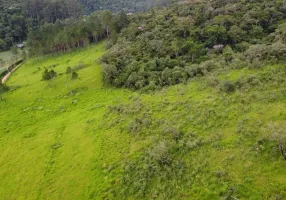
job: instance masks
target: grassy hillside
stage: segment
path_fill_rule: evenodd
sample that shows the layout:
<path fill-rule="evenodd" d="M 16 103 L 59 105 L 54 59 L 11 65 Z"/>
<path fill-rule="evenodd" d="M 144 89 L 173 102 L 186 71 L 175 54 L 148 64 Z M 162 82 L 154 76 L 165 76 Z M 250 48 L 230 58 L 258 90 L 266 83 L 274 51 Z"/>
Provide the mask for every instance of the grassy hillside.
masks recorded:
<path fill-rule="evenodd" d="M 117 146 L 112 147 L 111 152 L 104 151 L 103 142 L 110 142 L 104 139 L 104 132 L 97 128 L 106 107 L 110 102 L 115 101 L 114 97 L 125 96 L 126 91 L 101 89 L 100 67 L 96 61 L 103 52 L 102 46 L 92 47 L 83 51 L 75 52 L 63 56 L 46 58 L 39 60 L 30 60 L 16 72 L 9 81 L 8 85 L 15 90 L 4 96 L 5 101 L 1 101 L 1 154 L 0 159 L 1 167 L 0 172 L 1 180 L 0 199 L 34 199 L 38 198 L 49 199 L 69 199 L 88 198 L 91 189 L 96 188 L 99 195 L 108 185 L 108 181 L 104 177 L 100 164 L 96 160 L 109 155 L 117 151 Z M 58 65 L 53 69 L 59 73 L 65 73 L 66 67 L 76 65 L 80 62 L 84 62 L 90 66 L 79 71 L 79 80 L 73 81 L 66 75 L 60 75 L 50 82 L 41 82 L 41 75 L 44 66 Z M 114 154 L 114 160 L 119 158 Z M 37 71 L 39 66 L 41 70 Z"/>
<path fill-rule="evenodd" d="M 242 68 L 234 69 L 228 68 L 210 73 L 203 77 L 197 77 L 184 84 L 164 88 L 158 91 L 143 94 L 123 89 L 110 88 L 102 85 L 101 70 L 98 60 L 104 52 L 102 44 L 65 54 L 28 60 L 11 78 L 7 84 L 10 88 L 9 92 L 4 94 L 0 103 L 0 199 L 157 199 L 218 199 L 232 196 L 239 199 L 286 199 L 286 180 L 285 171 L 286 163 L 277 147 L 276 135 L 285 135 L 286 105 L 285 64 L 267 66 L 257 69 Z M 74 67 L 84 64 L 85 68 L 78 70 L 79 79 L 73 80 L 65 73 L 68 66 Z M 40 81 L 45 67 L 56 71 L 58 75 L 54 80 Z M 232 93 L 225 93 L 228 81 L 240 83 L 240 88 Z"/>

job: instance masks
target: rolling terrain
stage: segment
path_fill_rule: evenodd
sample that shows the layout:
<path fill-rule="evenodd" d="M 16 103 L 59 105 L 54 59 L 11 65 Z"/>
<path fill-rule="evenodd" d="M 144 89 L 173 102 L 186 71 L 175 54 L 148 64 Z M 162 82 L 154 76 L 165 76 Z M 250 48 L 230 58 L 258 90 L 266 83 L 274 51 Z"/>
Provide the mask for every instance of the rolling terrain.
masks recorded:
<path fill-rule="evenodd" d="M 0 199 L 222 199 L 233 198 L 242 199 L 286 199 L 286 180 L 285 171 L 286 163 L 278 147 L 276 135 L 285 135 L 286 105 L 285 64 L 269 65 L 254 69 L 243 66 L 236 68 L 221 68 L 210 73 L 190 80 L 186 83 L 142 93 L 103 85 L 99 60 L 105 52 L 103 43 L 57 55 L 53 55 L 27 60 L 23 66 L 14 73 L 7 83 L 11 90 L 2 95 L 0 102 Z M 229 81 L 240 84 L 239 89 L 229 93 L 227 88 L 221 88 L 214 83 Z M 48 81 L 40 81 L 45 67 L 57 71 L 57 77 Z M 78 79 L 73 81 L 66 71 L 68 66 L 77 70 Z"/>

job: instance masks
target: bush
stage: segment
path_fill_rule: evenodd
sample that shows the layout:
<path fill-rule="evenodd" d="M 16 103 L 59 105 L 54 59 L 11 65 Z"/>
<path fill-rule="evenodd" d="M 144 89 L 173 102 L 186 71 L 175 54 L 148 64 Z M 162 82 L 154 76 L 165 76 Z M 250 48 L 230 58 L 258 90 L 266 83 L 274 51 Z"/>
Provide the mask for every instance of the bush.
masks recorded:
<path fill-rule="evenodd" d="M 223 81 L 220 85 L 220 91 L 227 93 L 231 93 L 235 91 L 236 89 L 235 84 L 231 81 L 227 80 L 229 81 Z"/>
<path fill-rule="evenodd" d="M 269 54 L 273 57 L 277 58 L 278 59 L 285 59 L 286 51 L 286 44 L 283 44 L 283 43 L 279 41 L 275 43 L 270 46 Z"/>
<path fill-rule="evenodd" d="M 125 166 L 124 170 L 124 174 L 121 180 L 121 184 L 119 188 L 119 192 L 122 192 L 124 196 L 129 196 L 131 195 L 141 199 L 144 197 L 148 197 L 152 192 L 157 191 L 164 193 L 165 199 L 172 199 L 175 189 L 173 185 L 177 185 L 183 180 L 185 180 L 182 175 L 185 170 L 185 163 L 180 159 L 174 158 L 174 153 L 175 147 L 171 143 L 164 141 L 160 141 L 152 147 L 143 154 L 136 159 L 130 162 Z M 152 184 L 155 180 L 157 181 L 155 185 Z"/>
<path fill-rule="evenodd" d="M 73 66 L 73 71 L 77 71 L 82 69 L 88 66 L 82 62 L 79 63 L 79 64 L 74 67 Z"/>
<path fill-rule="evenodd" d="M 0 94 L 5 92 L 9 90 L 9 88 L 5 85 L 0 82 Z M 0 81 L 1 81 L 1 80 L 0 79 Z"/>
<path fill-rule="evenodd" d="M 245 54 L 247 58 L 251 61 L 256 60 L 261 60 L 265 58 L 267 54 L 268 50 L 267 46 L 264 43 L 263 45 L 257 44 L 258 45 L 253 45 L 248 48 L 248 50 L 246 50 Z"/>
<path fill-rule="evenodd" d="M 245 61 L 245 59 L 237 57 L 235 58 L 231 61 L 231 65 L 230 66 L 234 69 L 240 69 L 245 67 L 248 66 L 248 62 Z"/>
<path fill-rule="evenodd" d="M 211 75 L 207 77 L 206 82 L 207 80 L 207 85 L 212 87 L 216 87 L 219 83 L 219 79 L 216 77 L 212 75 Z"/>
<path fill-rule="evenodd" d="M 66 71 L 66 75 L 67 74 L 73 73 L 71 72 L 73 71 L 71 67 L 69 67 L 71 66 L 67 67 Z"/>
<path fill-rule="evenodd" d="M 163 165 L 167 165 L 171 163 L 172 159 L 172 157 L 170 153 L 170 145 L 164 141 L 161 141 L 151 149 L 149 150 L 149 154 L 150 158 L 157 162 L 158 164 Z"/>
<path fill-rule="evenodd" d="M 277 146 L 281 153 L 284 159 L 286 160 L 286 124 L 283 124 L 279 126 L 277 125 L 273 125 L 271 123 L 268 129 L 271 134 L 270 138 L 277 143 Z"/>
<path fill-rule="evenodd" d="M 222 54 L 226 62 L 230 62 L 233 58 L 233 55 L 234 53 L 231 47 L 230 46 L 226 46 L 223 50 L 223 53 Z"/>
<path fill-rule="evenodd" d="M 45 70 L 42 75 L 42 80 L 50 80 L 57 76 L 57 74 L 53 69 L 49 71 L 50 70 L 46 69 Z"/>
<path fill-rule="evenodd" d="M 74 80 L 78 78 L 78 73 L 74 71 L 72 73 L 71 79 Z"/>

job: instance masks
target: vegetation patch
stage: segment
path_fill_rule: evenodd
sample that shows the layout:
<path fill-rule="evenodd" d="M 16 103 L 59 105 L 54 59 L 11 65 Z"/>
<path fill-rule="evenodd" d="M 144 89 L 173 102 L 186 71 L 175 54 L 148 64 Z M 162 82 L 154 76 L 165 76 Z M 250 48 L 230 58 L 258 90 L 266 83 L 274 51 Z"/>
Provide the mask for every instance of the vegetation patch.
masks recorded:
<path fill-rule="evenodd" d="M 31 55 L 46 55 L 28 59 L 0 89 L 6 90 L 1 94 L 0 107 L 0 199 L 200 199 L 204 200 L 215 199 L 286 199 L 285 159 L 286 155 L 285 130 L 286 110 L 285 26 L 285 3 L 281 1 L 200 1 L 182 2 L 163 9 L 152 9 L 148 12 L 135 14 L 122 12 L 115 14 L 105 11 L 79 18 L 79 8 L 74 0 L 63 0 L 59 6 L 56 1 L 39 4 L 38 13 L 30 16 L 32 28 L 28 35 Z M 5 0 L 5 13 L 0 11 L 0 23 L 13 15 L 10 25 L 23 20 L 16 14 L 22 10 Z M 10 29 L 5 28 L 0 34 L 0 38 L 5 35 L 5 44 L 0 40 L 0 46 L 7 48 L 13 36 L 6 37 Z M 19 41 L 23 37 L 19 29 L 17 33 Z M 70 13 L 65 13 L 65 8 L 70 8 Z M 34 7 L 27 6 L 34 12 Z"/>
<path fill-rule="evenodd" d="M 45 69 L 42 75 L 42 80 L 50 80 L 56 77 L 57 75 L 57 74 L 52 68 L 51 70 Z"/>

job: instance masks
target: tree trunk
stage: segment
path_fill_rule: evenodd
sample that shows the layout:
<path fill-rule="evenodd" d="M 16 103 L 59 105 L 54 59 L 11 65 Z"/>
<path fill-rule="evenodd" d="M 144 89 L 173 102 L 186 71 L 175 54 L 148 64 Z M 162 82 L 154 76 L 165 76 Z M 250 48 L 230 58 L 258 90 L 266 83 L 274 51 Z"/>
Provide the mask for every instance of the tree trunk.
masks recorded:
<path fill-rule="evenodd" d="M 107 37 L 109 40 L 109 31 L 108 26 L 106 30 L 107 32 Z"/>
<path fill-rule="evenodd" d="M 93 37 L 93 42 L 97 42 L 96 43 L 98 42 L 97 37 L 95 34 Z"/>
<path fill-rule="evenodd" d="M 279 148 L 281 151 L 283 157 L 286 161 L 286 152 L 282 144 L 280 142 L 279 147 Z"/>

